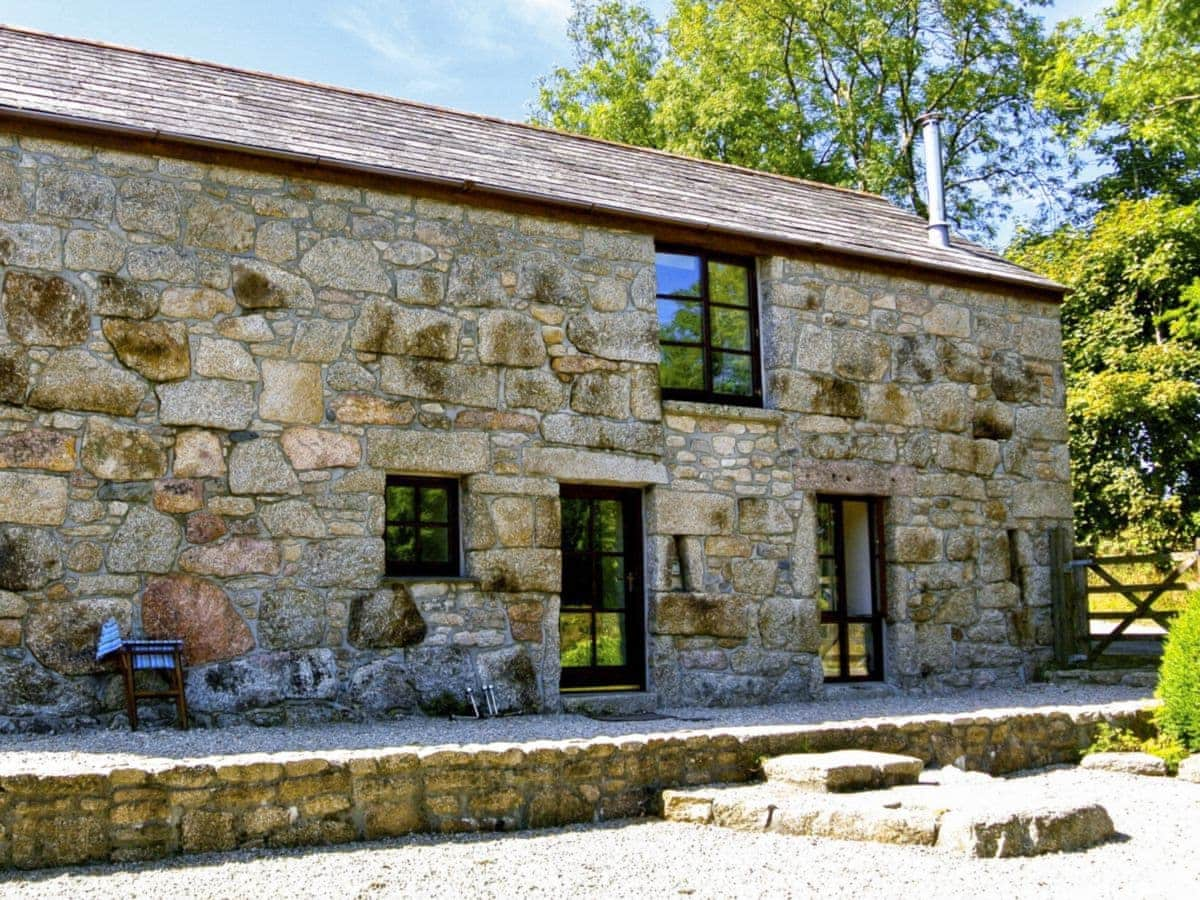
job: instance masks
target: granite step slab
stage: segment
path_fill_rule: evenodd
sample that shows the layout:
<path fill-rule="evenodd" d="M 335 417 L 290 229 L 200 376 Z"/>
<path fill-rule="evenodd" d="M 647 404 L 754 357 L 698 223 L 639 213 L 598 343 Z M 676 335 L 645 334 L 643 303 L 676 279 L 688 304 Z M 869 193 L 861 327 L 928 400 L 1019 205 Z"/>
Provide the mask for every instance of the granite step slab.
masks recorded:
<path fill-rule="evenodd" d="M 841 750 L 823 753 L 791 754 L 764 760 L 763 769 L 767 782 L 782 782 L 803 790 L 827 793 L 841 793 L 870 790 L 917 782 L 924 767 L 920 759 L 903 755 L 861 750 Z"/>

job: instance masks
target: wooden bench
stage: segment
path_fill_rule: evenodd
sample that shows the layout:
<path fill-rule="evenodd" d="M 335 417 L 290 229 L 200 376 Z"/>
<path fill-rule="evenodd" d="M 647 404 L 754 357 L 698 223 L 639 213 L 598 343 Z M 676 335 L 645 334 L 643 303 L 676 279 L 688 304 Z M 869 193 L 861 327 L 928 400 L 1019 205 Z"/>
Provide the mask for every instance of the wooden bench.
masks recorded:
<path fill-rule="evenodd" d="M 138 726 L 137 701 L 141 699 L 174 698 L 176 702 L 179 728 L 188 729 L 188 714 L 184 687 L 183 664 L 183 640 L 122 639 L 117 621 L 111 618 L 102 625 L 97 647 L 97 661 L 115 655 L 123 676 L 126 704 L 131 730 L 136 730 Z M 135 684 L 135 672 L 140 670 L 157 670 L 167 672 L 168 690 L 138 690 Z"/>

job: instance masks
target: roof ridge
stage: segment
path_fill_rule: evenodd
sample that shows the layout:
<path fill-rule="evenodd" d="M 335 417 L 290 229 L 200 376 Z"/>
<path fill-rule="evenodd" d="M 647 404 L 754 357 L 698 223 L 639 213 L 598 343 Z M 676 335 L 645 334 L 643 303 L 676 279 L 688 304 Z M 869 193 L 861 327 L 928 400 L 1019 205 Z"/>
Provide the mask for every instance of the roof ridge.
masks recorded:
<path fill-rule="evenodd" d="M 605 145 L 705 166 L 717 167 L 771 180 L 777 180 L 817 189 L 842 193 L 878 202 L 904 215 L 915 216 L 912 212 L 897 207 L 880 194 L 862 190 L 716 160 L 712 160 L 639 145 L 551 128 L 533 123 L 514 120 L 366 90 L 225 64 L 219 62 L 89 38 L 83 38 L 3 23 L 0 23 L 0 30 L 68 43 L 160 59 L 284 83 L 340 93 L 348 96 L 378 100 L 531 131 L 540 134 L 594 144 Z"/>

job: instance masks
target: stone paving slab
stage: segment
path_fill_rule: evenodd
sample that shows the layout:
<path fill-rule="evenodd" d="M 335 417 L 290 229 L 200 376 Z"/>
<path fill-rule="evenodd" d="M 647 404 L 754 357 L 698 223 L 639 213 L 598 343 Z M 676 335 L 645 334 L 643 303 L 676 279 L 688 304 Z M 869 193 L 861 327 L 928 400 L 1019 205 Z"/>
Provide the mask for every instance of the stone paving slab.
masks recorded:
<path fill-rule="evenodd" d="M 1165 777 L 1169 774 L 1167 766 L 1163 759 L 1145 752 L 1105 752 L 1086 755 L 1079 764 L 1086 769 L 1098 769 L 1136 775 Z"/>
<path fill-rule="evenodd" d="M 785 834 L 882 843 L 923 845 L 979 857 L 1026 856 L 1083 849 L 1113 836 L 1113 824 L 1102 804 L 1090 799 L 1030 797 L 1023 793 L 1019 784 L 977 773 L 963 773 L 949 768 L 924 772 L 920 783 L 850 794 L 819 793 L 777 781 L 747 786 L 718 786 L 686 790 L 671 790 L 663 792 L 663 814 L 666 819 L 754 832 L 769 831 Z"/>
<path fill-rule="evenodd" d="M 841 750 L 824 753 L 790 754 L 766 760 L 763 765 L 764 775 L 769 782 L 783 782 L 804 790 L 834 793 L 870 790 L 905 784 L 916 784 L 924 766 L 923 761 L 914 757 L 864 750 Z"/>

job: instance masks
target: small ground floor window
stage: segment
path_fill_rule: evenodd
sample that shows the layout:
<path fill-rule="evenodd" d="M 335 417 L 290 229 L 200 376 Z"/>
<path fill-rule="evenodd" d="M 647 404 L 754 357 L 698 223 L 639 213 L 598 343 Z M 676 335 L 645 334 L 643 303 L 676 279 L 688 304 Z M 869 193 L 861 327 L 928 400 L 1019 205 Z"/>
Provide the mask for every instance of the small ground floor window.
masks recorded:
<path fill-rule="evenodd" d="M 881 680 L 883 676 L 883 640 L 882 621 L 885 608 L 884 582 L 882 564 L 882 502 L 879 498 L 819 496 L 817 508 L 821 623 L 822 630 L 821 657 L 827 681 Z"/>
<path fill-rule="evenodd" d="M 458 576 L 460 572 L 458 483 L 452 479 L 424 478 L 389 475 L 386 482 L 385 511 L 385 530 L 386 574 L 390 576 Z"/>

